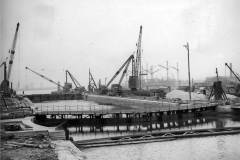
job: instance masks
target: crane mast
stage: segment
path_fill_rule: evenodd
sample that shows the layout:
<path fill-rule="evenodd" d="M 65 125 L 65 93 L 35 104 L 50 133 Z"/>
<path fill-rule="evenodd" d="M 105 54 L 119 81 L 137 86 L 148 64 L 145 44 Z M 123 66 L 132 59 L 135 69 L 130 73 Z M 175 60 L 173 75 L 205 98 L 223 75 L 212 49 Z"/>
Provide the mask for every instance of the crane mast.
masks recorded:
<path fill-rule="evenodd" d="M 137 89 L 141 89 L 141 68 L 142 70 L 141 63 L 141 56 L 142 48 L 141 50 L 142 36 L 142 26 L 140 26 L 139 37 L 138 36 L 138 41 L 136 45 L 137 46 L 136 57 L 135 59 L 132 59 L 132 74 L 129 78 L 129 82 L 128 83 L 129 87 L 132 91 L 136 91 Z"/>
<path fill-rule="evenodd" d="M 142 34 L 142 26 L 140 26 L 140 30 L 137 44 L 137 49 L 135 63 L 135 71 L 134 75 L 137 76 L 141 75 L 140 74 L 141 68 L 141 48 Z"/>
<path fill-rule="evenodd" d="M 15 51 L 17 40 L 18 32 L 20 24 L 18 22 L 17 25 L 13 41 L 11 49 L 9 50 L 10 54 L 9 66 L 8 67 L 7 80 L 9 80 L 11 74 L 12 66 L 14 58 Z"/>
<path fill-rule="evenodd" d="M 139 37 L 138 36 L 137 49 L 135 63 L 135 70 L 133 75 L 137 77 L 138 77 L 139 85 L 140 90 L 141 88 L 141 56 L 142 48 L 141 50 L 142 36 L 142 26 L 140 26 Z"/>
<path fill-rule="evenodd" d="M 65 88 L 63 86 L 58 83 L 43 75 L 34 71 L 28 67 L 25 67 L 26 70 L 28 70 L 37 75 L 50 82 L 58 86 L 58 87 Z"/>

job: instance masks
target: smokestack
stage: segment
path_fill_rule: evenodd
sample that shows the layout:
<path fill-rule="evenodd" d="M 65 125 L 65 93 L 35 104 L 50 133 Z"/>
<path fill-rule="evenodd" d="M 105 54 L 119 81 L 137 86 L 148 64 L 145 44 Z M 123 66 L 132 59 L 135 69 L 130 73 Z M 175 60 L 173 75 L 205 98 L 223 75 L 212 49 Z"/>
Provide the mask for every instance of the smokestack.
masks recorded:
<path fill-rule="evenodd" d="M 232 71 L 232 63 L 230 63 L 230 67 Z M 230 78 L 232 78 L 232 72 L 230 72 Z"/>

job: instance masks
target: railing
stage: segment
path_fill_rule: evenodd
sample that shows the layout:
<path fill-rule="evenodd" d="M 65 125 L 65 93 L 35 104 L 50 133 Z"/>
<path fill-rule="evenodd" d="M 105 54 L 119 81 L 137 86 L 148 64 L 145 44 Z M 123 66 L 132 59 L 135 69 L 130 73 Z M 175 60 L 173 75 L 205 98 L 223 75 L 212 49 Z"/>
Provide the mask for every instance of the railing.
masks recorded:
<path fill-rule="evenodd" d="M 35 114 L 99 114 L 120 113 L 135 113 L 156 112 L 163 112 L 172 111 L 187 110 L 198 109 L 207 107 L 212 106 L 210 105 L 214 103 L 196 103 L 196 101 L 191 103 L 184 104 L 174 103 L 167 103 L 162 101 L 157 107 L 155 106 L 145 106 L 148 104 L 145 104 L 136 108 L 128 108 L 122 109 L 124 108 L 119 107 L 119 109 L 112 107 L 114 106 L 102 105 L 93 104 L 83 105 L 53 105 L 55 104 L 49 105 L 44 105 L 42 104 L 37 106 L 36 105 L 34 110 Z"/>

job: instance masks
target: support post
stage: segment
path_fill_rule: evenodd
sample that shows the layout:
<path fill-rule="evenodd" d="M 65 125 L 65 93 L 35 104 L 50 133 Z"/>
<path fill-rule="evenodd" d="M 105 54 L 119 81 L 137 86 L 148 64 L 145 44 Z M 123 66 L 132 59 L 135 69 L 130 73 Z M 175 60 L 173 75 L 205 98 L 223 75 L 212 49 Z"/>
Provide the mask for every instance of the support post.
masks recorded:
<path fill-rule="evenodd" d="M 190 64 L 189 51 L 189 44 L 188 41 L 186 45 L 183 46 L 187 49 L 188 59 L 188 72 L 189 86 L 189 99 L 191 102 L 191 82 L 190 69 Z"/>

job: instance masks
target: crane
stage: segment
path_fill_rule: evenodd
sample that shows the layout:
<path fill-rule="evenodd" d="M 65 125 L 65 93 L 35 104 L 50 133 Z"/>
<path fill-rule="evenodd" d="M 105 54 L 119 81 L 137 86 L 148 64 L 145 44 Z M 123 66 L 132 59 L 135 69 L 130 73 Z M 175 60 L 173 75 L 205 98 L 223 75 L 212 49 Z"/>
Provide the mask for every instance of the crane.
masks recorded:
<path fill-rule="evenodd" d="M 134 74 L 135 76 L 139 76 L 141 72 L 141 50 L 142 52 L 141 48 L 142 36 L 142 26 L 140 26 L 139 37 L 138 36 L 137 49 L 135 63 L 135 70 Z"/>
<path fill-rule="evenodd" d="M 103 90 L 105 90 L 107 89 L 112 82 L 118 75 L 122 70 L 123 70 L 122 74 L 118 83 L 119 84 L 112 84 L 111 89 L 111 90 L 113 93 L 114 94 L 118 93 L 119 95 L 121 91 L 122 86 L 121 88 L 121 85 L 122 81 L 127 72 L 128 68 L 130 64 L 134 59 L 134 55 L 133 54 L 129 56 L 129 57 L 117 71 L 107 84 L 105 87 L 105 89 L 104 88 L 103 86 Z M 123 69 L 124 67 L 124 71 Z"/>
<path fill-rule="evenodd" d="M 28 67 L 25 67 L 26 70 L 28 70 L 37 75 L 50 82 L 58 86 L 58 91 L 60 87 L 64 89 L 64 86 L 60 85 L 58 81 L 58 83 L 43 75 L 34 71 Z"/>
<path fill-rule="evenodd" d="M 231 73 L 232 72 L 239 82 L 240 82 L 240 79 L 238 75 L 236 75 L 238 74 L 234 72 L 230 66 L 226 63 L 225 62 L 225 67 L 226 65 L 229 69 Z"/>
<path fill-rule="evenodd" d="M 13 41 L 11 49 L 9 50 L 10 56 L 9 64 L 8 69 L 7 80 L 9 80 L 11 74 L 12 66 L 14 58 L 15 51 L 17 40 L 18 32 L 20 24 L 18 22 L 17 25 Z"/>
<path fill-rule="evenodd" d="M 82 87 L 75 77 L 67 70 L 64 72 L 66 72 L 66 84 L 67 82 L 67 78 L 68 76 L 67 75 L 69 75 L 76 88 L 81 88 Z"/>
<path fill-rule="evenodd" d="M 106 87 L 108 87 L 116 77 L 122 70 L 124 68 L 125 66 L 125 68 L 121 77 L 118 84 L 120 85 L 122 81 L 124 76 L 126 73 L 128 68 L 131 61 L 132 60 L 134 59 L 134 55 L 131 55 L 124 63 L 118 70 L 110 80 L 107 84 Z"/>
<path fill-rule="evenodd" d="M 142 26 L 140 26 L 140 28 L 138 40 L 136 46 L 137 46 L 136 57 L 135 59 L 132 59 L 132 76 L 129 77 L 129 87 L 132 91 L 133 90 L 141 89 L 141 68 L 142 70 L 141 63 L 141 55 L 142 51 L 141 47 L 142 39 Z"/>
<path fill-rule="evenodd" d="M 68 81 L 67 79 L 68 75 L 69 75 L 71 79 L 75 86 L 75 90 L 80 90 L 78 91 L 82 92 L 86 89 L 84 87 L 80 85 L 80 84 L 74 76 L 67 70 L 65 71 L 66 73 L 66 77 L 65 89 L 68 89 L 66 88 L 67 86 L 66 85 L 68 84 L 67 80 Z"/>
<path fill-rule="evenodd" d="M 233 94 L 237 96 L 240 96 L 240 83 L 236 84 L 235 85 L 228 88 L 228 92 L 231 94 Z M 225 62 L 225 67 L 226 65 L 228 69 L 229 67 L 230 72 L 233 73 L 237 80 L 240 82 L 240 79 L 238 74 L 234 72 L 230 66 L 226 63 Z"/>
<path fill-rule="evenodd" d="M 7 64 L 5 60 L 1 65 L 2 66 L 3 64 L 4 68 L 4 80 L 1 82 L 0 89 L 1 90 L 6 94 L 8 95 L 12 95 L 10 94 L 13 93 L 12 86 L 12 82 L 11 85 L 11 89 L 9 86 L 9 81 L 11 73 L 14 57 L 15 51 L 17 40 L 18 32 L 20 24 L 18 22 L 17 25 L 15 32 L 13 41 L 11 49 L 9 50 L 10 56 L 9 62 L 8 65 L 8 71 L 7 68 Z"/>

